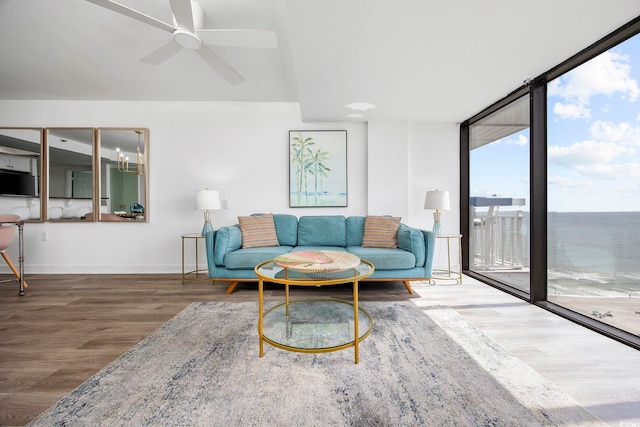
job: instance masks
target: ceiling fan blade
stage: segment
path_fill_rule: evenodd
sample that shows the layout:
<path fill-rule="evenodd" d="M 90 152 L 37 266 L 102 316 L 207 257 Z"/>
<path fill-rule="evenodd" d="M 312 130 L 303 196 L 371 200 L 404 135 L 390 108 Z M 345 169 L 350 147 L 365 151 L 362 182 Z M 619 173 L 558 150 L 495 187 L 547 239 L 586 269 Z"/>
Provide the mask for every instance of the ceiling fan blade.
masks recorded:
<path fill-rule="evenodd" d="M 87 0 L 87 1 L 113 11 L 150 25 L 151 25 L 168 32 L 174 32 L 176 28 L 168 24 L 123 5 L 110 0 Z"/>
<path fill-rule="evenodd" d="M 192 32 L 194 31 L 194 22 L 192 6 L 191 0 L 170 0 L 170 4 L 178 27 L 184 29 L 186 29 Z"/>
<path fill-rule="evenodd" d="M 141 62 L 153 65 L 157 65 L 163 62 L 179 52 L 183 48 L 173 40 L 170 41 L 141 59 Z"/>
<path fill-rule="evenodd" d="M 264 48 L 277 48 L 277 41 L 276 32 L 269 30 L 243 29 L 202 29 L 195 32 L 205 44 L 235 47 Z"/>
<path fill-rule="evenodd" d="M 236 85 L 244 81 L 244 78 L 234 69 L 214 52 L 213 50 L 206 46 L 203 46 L 197 51 L 204 60 L 219 74 L 232 85 Z"/>

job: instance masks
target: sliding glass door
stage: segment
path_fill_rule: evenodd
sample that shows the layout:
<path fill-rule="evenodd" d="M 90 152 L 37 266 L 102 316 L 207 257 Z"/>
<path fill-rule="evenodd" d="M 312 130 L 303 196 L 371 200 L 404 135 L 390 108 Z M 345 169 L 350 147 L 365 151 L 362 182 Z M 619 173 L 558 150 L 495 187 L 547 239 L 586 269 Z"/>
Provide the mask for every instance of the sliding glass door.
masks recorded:
<path fill-rule="evenodd" d="M 470 155 L 469 242 L 469 269 L 488 277 L 496 279 L 524 292 L 529 292 L 529 106 L 529 95 L 520 98 L 472 124 L 469 128 Z"/>

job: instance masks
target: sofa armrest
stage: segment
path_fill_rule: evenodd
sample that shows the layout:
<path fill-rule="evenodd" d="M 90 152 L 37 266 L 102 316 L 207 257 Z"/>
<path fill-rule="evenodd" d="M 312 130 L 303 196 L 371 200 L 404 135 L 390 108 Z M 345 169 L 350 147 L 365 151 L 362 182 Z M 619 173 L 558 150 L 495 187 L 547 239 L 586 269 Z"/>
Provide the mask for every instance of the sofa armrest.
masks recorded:
<path fill-rule="evenodd" d="M 398 244 L 398 248 L 409 252 L 413 253 L 416 259 L 415 267 L 423 267 L 426 259 L 425 242 L 425 238 L 421 230 L 408 226 L 405 224 L 400 224 L 397 235 Z"/>
<path fill-rule="evenodd" d="M 212 259 L 216 266 L 224 266 L 224 258 L 229 253 L 237 250 L 242 247 L 242 232 L 238 224 L 230 226 L 225 226 L 216 231 Z"/>
<path fill-rule="evenodd" d="M 215 272 L 216 266 L 214 260 L 215 242 L 216 232 L 210 229 L 205 235 L 205 243 L 207 258 L 207 263 L 209 278 L 215 278 Z"/>
<path fill-rule="evenodd" d="M 433 265 L 435 250 L 435 235 L 432 231 L 420 230 L 424 236 L 425 248 L 425 277 L 432 278 L 432 273 Z"/>

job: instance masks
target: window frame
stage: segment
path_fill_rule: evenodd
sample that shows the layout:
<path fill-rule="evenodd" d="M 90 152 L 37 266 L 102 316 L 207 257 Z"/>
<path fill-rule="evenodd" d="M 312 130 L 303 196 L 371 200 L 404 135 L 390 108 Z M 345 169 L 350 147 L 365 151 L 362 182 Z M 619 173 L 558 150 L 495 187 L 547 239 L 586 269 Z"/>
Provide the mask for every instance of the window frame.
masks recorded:
<path fill-rule="evenodd" d="M 530 80 L 503 98 L 460 124 L 460 228 L 462 235 L 463 253 L 469 254 L 470 248 L 469 200 L 470 196 L 470 126 L 528 93 L 530 97 L 530 279 L 530 290 L 528 294 L 499 281 L 470 270 L 469 257 L 463 257 L 462 266 L 464 274 L 547 310 L 634 348 L 640 349 L 640 337 L 629 332 L 610 326 L 592 318 L 547 301 L 547 131 L 547 84 L 551 81 L 630 38 L 640 34 L 640 17 L 637 17 L 618 29 L 584 49 L 560 64 L 544 73 Z"/>

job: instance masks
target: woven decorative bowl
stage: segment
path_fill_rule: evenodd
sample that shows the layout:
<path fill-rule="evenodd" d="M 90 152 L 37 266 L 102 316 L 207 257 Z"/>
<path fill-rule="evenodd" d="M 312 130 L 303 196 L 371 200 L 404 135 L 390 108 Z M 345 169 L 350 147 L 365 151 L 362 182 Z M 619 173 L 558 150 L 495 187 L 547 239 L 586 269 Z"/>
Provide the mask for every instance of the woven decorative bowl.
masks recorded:
<path fill-rule="evenodd" d="M 275 258 L 274 262 L 278 265 L 284 268 L 295 271 L 310 273 L 321 273 L 343 271 L 357 267 L 361 262 L 360 258 L 352 254 L 346 252 L 330 251 L 301 251 L 299 252 L 293 252 L 281 255 Z"/>

